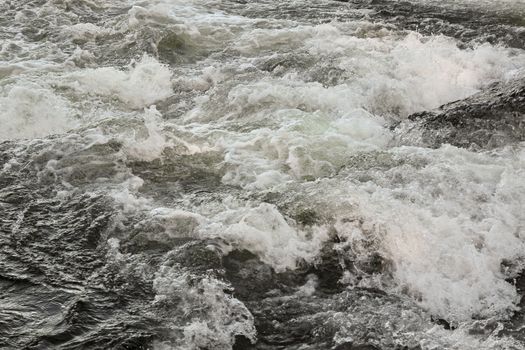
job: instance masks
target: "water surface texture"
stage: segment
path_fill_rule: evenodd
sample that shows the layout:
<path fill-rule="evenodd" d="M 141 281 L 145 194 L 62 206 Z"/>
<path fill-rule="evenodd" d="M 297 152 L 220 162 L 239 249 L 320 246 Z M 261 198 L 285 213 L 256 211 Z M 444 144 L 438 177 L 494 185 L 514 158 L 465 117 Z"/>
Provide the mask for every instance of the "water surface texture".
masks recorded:
<path fill-rule="evenodd" d="M 350 350 L 525 349 L 525 225 L 525 0 L 357 0 L 339 1 L 317 0 L 0 0 L 0 349 Z"/>

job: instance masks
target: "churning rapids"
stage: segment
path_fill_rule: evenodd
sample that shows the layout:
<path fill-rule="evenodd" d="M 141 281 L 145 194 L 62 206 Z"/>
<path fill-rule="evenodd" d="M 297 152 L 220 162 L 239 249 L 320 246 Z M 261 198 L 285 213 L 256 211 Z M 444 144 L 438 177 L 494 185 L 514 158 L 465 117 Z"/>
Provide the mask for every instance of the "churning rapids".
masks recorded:
<path fill-rule="evenodd" d="M 280 0 L 0 0 L 0 348 L 11 349 L 347 350 L 397 349 L 525 349 L 525 211 L 525 0 Z"/>

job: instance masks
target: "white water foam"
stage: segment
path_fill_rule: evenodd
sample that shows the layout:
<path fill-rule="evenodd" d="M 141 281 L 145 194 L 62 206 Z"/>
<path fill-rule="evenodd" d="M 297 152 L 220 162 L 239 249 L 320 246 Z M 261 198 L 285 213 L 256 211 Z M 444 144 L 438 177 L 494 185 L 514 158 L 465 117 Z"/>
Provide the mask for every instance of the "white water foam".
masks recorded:
<path fill-rule="evenodd" d="M 49 88 L 28 82 L 21 82 L 16 84 L 0 87 L 0 140 L 6 140 L 42 137 L 53 134 L 64 132 L 80 125 L 79 119 L 75 117 L 76 112 L 72 109 L 67 101 L 56 94 Z"/>
<path fill-rule="evenodd" d="M 191 316 L 182 330 L 183 338 L 178 341 L 180 345 L 156 343 L 155 348 L 161 350 L 175 349 L 180 350 L 190 350 L 204 348 L 211 348 L 221 350 L 230 350 L 235 342 L 235 335 L 242 335 L 254 341 L 256 332 L 253 323 L 253 317 L 244 304 L 224 292 L 230 288 L 225 283 L 211 277 L 200 278 L 183 273 L 175 268 L 164 266 L 158 272 L 154 281 L 154 288 L 157 293 L 154 301 L 158 303 L 163 301 L 180 300 L 179 314 Z M 198 304 L 199 309 L 197 313 L 195 308 Z M 195 312 L 197 315 L 192 317 Z"/>
<path fill-rule="evenodd" d="M 394 262 L 396 279 L 419 297 L 423 306 L 434 313 L 450 319 L 463 320 L 473 317 L 506 316 L 519 299 L 513 286 L 505 281 L 506 276 L 501 265 L 501 261 L 516 261 L 524 258 L 525 244 L 522 204 L 525 200 L 525 187 L 522 182 L 524 159 L 514 158 L 512 149 L 501 160 L 493 155 L 477 154 L 446 146 L 436 151 L 423 152 L 419 149 L 400 151 L 414 153 L 432 161 L 418 171 L 398 171 L 400 183 L 391 189 L 369 187 L 371 208 L 365 206 L 366 215 L 373 213 L 373 220 L 387 229 L 382 242 L 383 248 Z"/>
<path fill-rule="evenodd" d="M 278 272 L 296 268 L 298 262 L 303 260 L 311 262 L 318 254 L 323 242 L 328 239 L 327 231 L 323 228 L 318 228 L 314 234 L 300 230 L 289 223 L 285 219 L 275 206 L 265 203 L 253 208 L 235 208 L 221 213 L 213 219 L 211 224 L 204 227 L 200 233 L 206 237 L 219 237 L 227 242 L 231 246 L 226 249 L 225 254 L 230 249 L 245 249 L 259 256 L 261 260 L 273 267 Z"/>
<path fill-rule="evenodd" d="M 160 63 L 155 58 L 145 55 L 140 60 L 131 64 L 126 71 L 119 70 L 112 67 L 108 67 L 91 69 L 86 69 L 69 74 L 66 78 L 69 82 L 67 84 L 78 92 L 108 98 L 116 98 L 125 104 L 125 106 L 138 109 L 150 106 L 157 101 L 165 98 L 171 95 L 172 91 L 171 79 L 172 73 L 168 67 Z"/>

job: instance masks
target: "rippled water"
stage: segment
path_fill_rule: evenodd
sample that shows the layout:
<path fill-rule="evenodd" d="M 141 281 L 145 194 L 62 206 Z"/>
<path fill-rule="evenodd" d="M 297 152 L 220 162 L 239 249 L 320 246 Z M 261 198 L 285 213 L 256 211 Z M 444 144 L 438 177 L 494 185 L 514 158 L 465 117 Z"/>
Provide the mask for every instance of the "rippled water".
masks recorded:
<path fill-rule="evenodd" d="M 8 349 L 335 349 L 525 349 L 525 314 L 521 311 L 525 282 L 525 2 L 521 0 L 304 1 L 178 0 L 3 0 L 0 9 L 0 347 Z"/>

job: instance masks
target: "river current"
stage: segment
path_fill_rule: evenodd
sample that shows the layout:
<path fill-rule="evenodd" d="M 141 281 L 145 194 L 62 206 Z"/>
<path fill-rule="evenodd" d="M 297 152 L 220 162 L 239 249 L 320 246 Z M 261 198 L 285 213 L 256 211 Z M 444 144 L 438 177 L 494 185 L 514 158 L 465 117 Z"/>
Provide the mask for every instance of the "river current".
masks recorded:
<path fill-rule="evenodd" d="M 342 1 L 320 0 L 0 0 L 0 349 L 352 350 L 525 349 L 525 233 L 525 0 L 356 0 Z"/>

